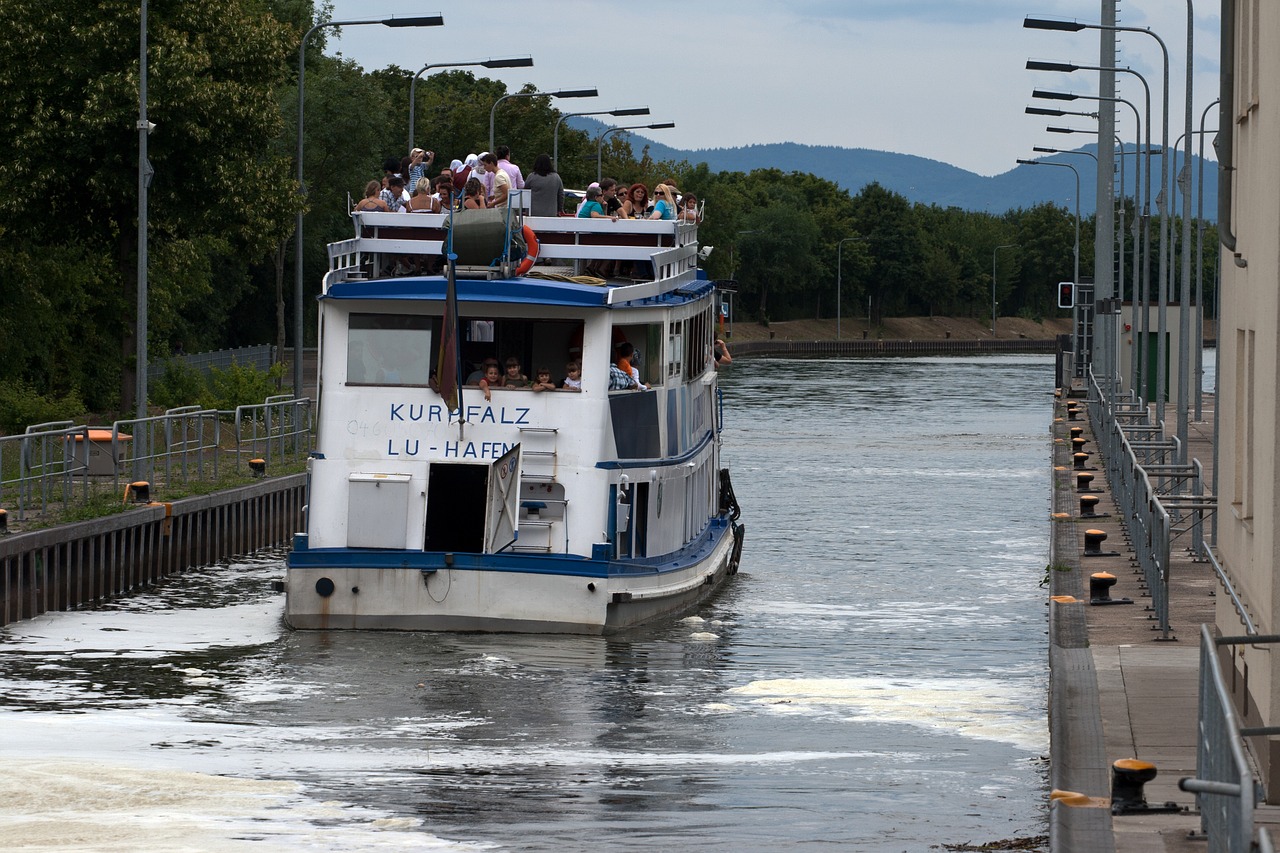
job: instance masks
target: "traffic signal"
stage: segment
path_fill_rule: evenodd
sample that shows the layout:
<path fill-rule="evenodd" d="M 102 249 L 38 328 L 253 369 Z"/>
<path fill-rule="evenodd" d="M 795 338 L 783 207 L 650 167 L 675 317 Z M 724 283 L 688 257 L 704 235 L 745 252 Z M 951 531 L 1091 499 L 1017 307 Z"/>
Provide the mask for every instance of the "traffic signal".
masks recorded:
<path fill-rule="evenodd" d="M 1069 309 L 1074 307 L 1075 303 L 1075 286 L 1073 282 L 1060 282 L 1058 285 L 1058 307 Z"/>

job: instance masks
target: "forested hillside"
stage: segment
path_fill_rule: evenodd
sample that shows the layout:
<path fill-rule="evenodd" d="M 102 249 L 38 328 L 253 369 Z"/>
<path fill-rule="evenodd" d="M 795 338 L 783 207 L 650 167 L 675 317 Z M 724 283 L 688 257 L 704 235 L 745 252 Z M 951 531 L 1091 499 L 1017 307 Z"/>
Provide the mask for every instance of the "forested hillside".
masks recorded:
<path fill-rule="evenodd" d="M 303 196 L 295 179 L 298 44 L 314 21 L 309 0 L 223 0 L 212 4 L 154 4 L 150 11 L 149 119 L 157 125 L 150 138 L 148 349 L 155 355 L 271 342 L 291 348 L 294 214 L 304 209 L 305 335 L 315 335 L 314 299 L 327 264 L 325 244 L 351 234 L 350 201 L 382 173 L 384 159 L 406 155 L 411 68 L 366 72 L 349 61 L 322 54 L 324 30 L 307 42 Z M 0 386 L 46 397 L 74 398 L 97 410 L 132 406 L 136 318 L 139 4 L 109 0 L 66 13 L 16 0 L 0 0 L 10 48 L 0 62 L 0 360 Z M 704 266 L 712 277 L 739 282 L 735 306 L 740 322 L 834 317 L 838 295 L 848 316 L 943 315 L 986 317 L 991 309 L 993 277 L 1000 315 L 1038 317 L 1054 315 L 1054 283 L 1072 277 L 1075 212 L 1050 201 L 1007 210 L 966 210 L 967 204 L 917 204 L 879 180 L 851 187 L 833 174 L 797 168 L 796 159 L 748 148 L 739 167 L 721 170 L 695 157 L 663 159 L 624 136 L 610 136 L 603 149 L 602 172 L 625 183 L 670 180 L 707 202 L 701 242 L 714 247 Z M 437 152 L 435 169 L 487 147 L 490 109 L 509 90 L 500 82 L 454 69 L 424 76 L 416 87 L 416 145 Z M 527 173 L 536 155 L 551 152 L 558 112 L 546 97 L 521 97 L 502 104 L 496 136 Z M 560 170 L 566 186 L 585 186 L 596 174 L 596 139 L 565 124 L 558 131 Z M 1080 269 L 1088 274 L 1094 262 L 1091 218 L 1081 222 Z M 1217 239 L 1210 231 L 1204 265 L 1213 269 Z"/>

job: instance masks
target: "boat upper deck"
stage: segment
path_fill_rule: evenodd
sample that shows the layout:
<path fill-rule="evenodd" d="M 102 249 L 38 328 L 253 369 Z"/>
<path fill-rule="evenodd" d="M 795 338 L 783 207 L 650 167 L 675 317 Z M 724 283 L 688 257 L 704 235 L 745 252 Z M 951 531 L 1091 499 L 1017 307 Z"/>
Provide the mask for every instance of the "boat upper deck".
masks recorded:
<path fill-rule="evenodd" d="M 505 217 L 507 231 L 527 239 L 532 233 L 538 264 L 522 273 L 530 278 L 577 279 L 580 285 L 591 280 L 581 278 L 584 265 L 594 261 L 629 261 L 633 273 L 625 279 L 597 280 L 584 286 L 603 292 L 603 297 L 586 300 L 611 305 L 662 295 L 678 289 L 696 279 L 698 258 L 697 223 L 666 220 L 621 220 L 524 216 L 517 207 Z M 381 281 L 385 286 L 368 289 L 369 296 L 391 297 L 385 281 L 394 278 L 395 259 L 442 255 L 450 237 L 451 214 L 358 212 L 352 214 L 356 236 L 328 245 L 329 269 L 324 285 L 326 296 L 337 284 Z M 496 264 L 487 268 L 469 267 L 460 277 L 502 279 L 515 277 L 514 263 L 506 269 Z M 343 287 L 342 298 L 353 298 L 359 288 Z"/>

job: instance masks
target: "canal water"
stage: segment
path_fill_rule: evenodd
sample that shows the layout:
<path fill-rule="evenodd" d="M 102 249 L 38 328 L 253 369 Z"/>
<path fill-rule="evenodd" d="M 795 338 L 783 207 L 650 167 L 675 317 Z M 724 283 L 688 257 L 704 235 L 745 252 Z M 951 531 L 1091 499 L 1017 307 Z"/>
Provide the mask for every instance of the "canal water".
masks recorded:
<path fill-rule="evenodd" d="M 283 572 L 280 552 L 188 574 L 99 609 L 49 615 L 0 631 L 0 848 L 11 850 L 475 850 L 924 851 L 1043 835 L 1046 815 L 1046 597 L 1052 361 L 1049 357 L 806 360 L 740 359 L 724 374 L 725 453 L 748 528 L 741 572 L 718 598 L 695 614 L 611 638 L 292 632 L 281 627 L 282 597 L 269 587 Z"/>

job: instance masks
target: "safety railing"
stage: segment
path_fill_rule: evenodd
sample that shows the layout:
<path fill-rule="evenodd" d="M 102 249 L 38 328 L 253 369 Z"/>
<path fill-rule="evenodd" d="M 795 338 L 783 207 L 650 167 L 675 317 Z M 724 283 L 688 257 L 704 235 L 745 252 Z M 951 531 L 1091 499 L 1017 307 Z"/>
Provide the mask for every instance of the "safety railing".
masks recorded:
<path fill-rule="evenodd" d="M 313 422 L 313 409 L 310 398 L 295 398 L 289 395 L 270 396 L 263 404 L 239 406 L 234 413 L 236 465 L 254 458 L 261 458 L 267 466 L 305 461 L 312 448 Z"/>
<path fill-rule="evenodd" d="M 1255 644 L 1280 644 L 1280 635 L 1248 635 L 1213 638 L 1207 625 L 1201 625 L 1197 769 L 1195 778 L 1183 778 L 1178 785 L 1182 790 L 1195 793 L 1201 817 L 1201 828 L 1206 838 L 1208 853 L 1249 853 L 1253 850 L 1255 806 L 1261 801 L 1261 786 L 1255 782 L 1247 756 L 1245 737 L 1280 734 L 1280 727 L 1243 727 L 1223 676 L 1217 651 L 1219 647 L 1244 643 Z M 1270 844 L 1269 834 L 1259 832 L 1259 850 Z"/>
<path fill-rule="evenodd" d="M 47 423 L 30 426 L 23 435 L 0 436 L 0 507 L 12 507 L 21 522 L 33 508 L 57 504 L 68 506 L 79 490 L 83 498 L 89 495 L 88 467 L 79 451 L 88 447 L 89 428 L 69 421 Z"/>
<path fill-rule="evenodd" d="M 214 480 L 218 475 L 218 460 L 221 436 L 221 422 L 217 410 L 189 406 L 168 410 L 162 415 L 115 421 L 112 426 L 113 441 L 129 434 L 130 440 L 121 444 L 112 475 L 113 489 L 119 491 L 122 477 L 167 483 L 184 482 L 206 478 L 206 466 Z"/>
<path fill-rule="evenodd" d="M 1203 551 L 1203 530 L 1205 515 L 1216 511 L 1216 500 L 1204 493 L 1203 469 L 1199 460 L 1180 464 L 1184 451 L 1176 437 L 1166 435 L 1164 422 L 1152 423 L 1145 401 L 1131 393 L 1108 403 L 1095 376 L 1089 371 L 1088 410 L 1116 504 L 1122 514 L 1131 537 L 1134 556 L 1150 594 L 1152 615 L 1164 639 L 1169 638 L 1169 575 L 1173 540 L 1189 532 L 1191 553 L 1198 558 Z"/>
<path fill-rule="evenodd" d="M 176 484 L 220 482 L 229 455 L 234 469 L 252 471 L 249 461 L 257 457 L 274 467 L 304 463 L 312 447 L 313 409 L 310 399 L 285 396 L 270 397 L 265 403 L 225 412 L 193 406 L 168 410 L 162 415 L 116 421 L 109 427 L 80 426 L 68 421 L 33 425 L 22 435 L 0 436 L 0 508 L 14 512 L 18 523 L 60 507 L 64 511 L 101 493 L 122 494 L 125 485 L 142 479 L 157 489 Z M 227 434 L 228 423 L 235 427 L 232 436 Z"/>

